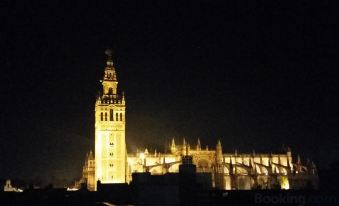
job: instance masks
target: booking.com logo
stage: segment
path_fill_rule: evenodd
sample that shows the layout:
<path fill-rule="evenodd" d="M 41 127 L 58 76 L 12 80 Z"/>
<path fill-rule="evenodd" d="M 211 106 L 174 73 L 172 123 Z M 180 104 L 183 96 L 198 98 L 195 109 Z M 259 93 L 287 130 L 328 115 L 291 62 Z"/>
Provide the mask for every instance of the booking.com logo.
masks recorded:
<path fill-rule="evenodd" d="M 335 196 L 331 196 L 313 195 L 309 196 L 301 195 L 281 194 L 277 195 L 265 195 L 257 193 L 256 193 L 254 197 L 254 200 L 255 204 L 264 205 L 296 205 L 300 206 L 311 205 L 336 205 L 337 201 Z"/>

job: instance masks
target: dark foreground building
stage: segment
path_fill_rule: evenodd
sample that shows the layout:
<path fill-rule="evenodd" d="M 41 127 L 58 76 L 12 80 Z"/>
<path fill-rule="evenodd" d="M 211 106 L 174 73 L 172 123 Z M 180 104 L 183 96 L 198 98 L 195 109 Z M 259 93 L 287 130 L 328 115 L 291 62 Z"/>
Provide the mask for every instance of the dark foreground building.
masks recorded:
<path fill-rule="evenodd" d="M 66 189 L 55 189 L 51 188 L 39 189 L 28 189 L 21 193 L 15 192 L 4 192 L 0 193 L 0 205 L 23 205 L 27 206 L 34 205 L 80 205 L 84 206 L 101 205 L 178 205 L 264 205 L 337 205 L 338 201 L 338 188 L 326 189 L 326 186 L 321 190 L 308 189 L 298 190 L 264 189 L 246 190 L 220 190 L 212 187 L 212 177 L 211 173 L 197 173 L 196 165 L 192 164 L 192 156 L 187 155 L 182 157 L 182 163 L 179 167 L 179 173 L 167 173 L 163 175 L 153 175 L 149 172 L 139 173 L 133 173 L 133 181 L 129 184 L 124 183 L 114 184 L 102 184 L 99 180 L 97 183 L 97 192 L 88 191 L 84 182 L 80 190 L 71 192 Z"/>

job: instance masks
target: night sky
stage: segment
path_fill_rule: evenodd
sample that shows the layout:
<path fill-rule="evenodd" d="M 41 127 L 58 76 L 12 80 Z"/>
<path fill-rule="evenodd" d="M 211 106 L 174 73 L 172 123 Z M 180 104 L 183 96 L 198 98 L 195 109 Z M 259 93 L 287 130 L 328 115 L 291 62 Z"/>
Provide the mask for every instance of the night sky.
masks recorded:
<path fill-rule="evenodd" d="M 301 154 L 302 159 L 311 158 L 321 167 L 327 167 L 330 163 L 338 160 L 339 85 L 338 81 L 339 33 L 338 25 L 339 5 L 334 1 L 264 1 L 212 3 L 208 1 L 177 2 L 167 1 L 130 3 L 113 1 L 99 5 L 95 0 L 93 4 L 50 1 L 39 4 L 7 0 L 0 3 L 1 16 L 0 95 L 0 178 L 15 178 L 43 183 L 69 181 L 80 176 L 86 152 L 94 147 L 94 105 L 96 96 L 101 87 L 99 80 L 102 78 L 106 59 L 105 49 L 111 48 L 119 82 L 119 91 L 125 91 L 127 106 L 127 130 L 126 135 L 129 152 L 135 152 L 137 147 L 163 151 L 165 146 L 173 136 L 180 144 L 184 135 L 193 146 L 199 136 L 203 146 L 214 147 L 219 138 L 222 143 L 224 152 L 253 152 L 281 152 L 282 145 L 291 146 L 293 154 Z"/>

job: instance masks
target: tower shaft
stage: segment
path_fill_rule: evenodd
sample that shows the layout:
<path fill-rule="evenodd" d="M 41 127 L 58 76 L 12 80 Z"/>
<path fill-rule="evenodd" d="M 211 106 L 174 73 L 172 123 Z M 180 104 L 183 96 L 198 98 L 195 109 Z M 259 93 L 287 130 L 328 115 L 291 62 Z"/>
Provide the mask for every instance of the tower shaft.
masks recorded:
<path fill-rule="evenodd" d="M 101 181 L 101 183 L 126 183 L 126 153 L 125 128 L 126 120 L 125 111 L 126 107 L 123 95 L 118 95 L 117 88 L 118 83 L 115 70 L 111 56 L 109 56 L 106 64 L 104 77 L 102 81 L 103 89 L 102 93 L 98 97 L 95 104 L 95 179 Z"/>

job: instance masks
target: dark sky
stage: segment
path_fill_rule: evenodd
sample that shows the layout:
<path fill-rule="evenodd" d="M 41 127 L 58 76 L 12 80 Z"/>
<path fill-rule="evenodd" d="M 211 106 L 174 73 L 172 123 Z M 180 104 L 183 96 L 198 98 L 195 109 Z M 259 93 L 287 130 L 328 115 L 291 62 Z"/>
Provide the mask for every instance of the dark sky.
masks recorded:
<path fill-rule="evenodd" d="M 198 136 L 203 144 L 213 147 L 220 138 L 225 152 L 250 152 L 254 149 L 259 152 L 279 152 L 282 144 L 291 146 L 294 154 L 300 153 L 303 159 L 312 158 L 322 167 L 338 159 L 338 104 L 338 91 L 339 5 L 334 1 L 264 1 L 213 3 L 209 1 L 194 1 L 187 3 L 141 1 L 134 3 L 112 1 L 98 5 L 96 0 L 91 4 L 53 1 L 37 4 L 31 2 L 5 1 L 0 2 L 1 27 L 0 86 L 1 97 L 0 124 L 0 178 L 19 178 L 27 180 L 51 181 L 68 180 L 79 176 L 86 152 L 94 146 L 94 118 L 93 114 L 95 98 L 101 87 L 99 81 L 102 76 L 106 58 L 104 52 L 106 48 L 111 48 L 118 76 L 120 91 L 125 91 L 127 102 L 127 140 L 129 152 L 135 151 L 137 147 L 162 150 L 172 136 L 181 142 L 184 135 L 194 145 Z"/>

